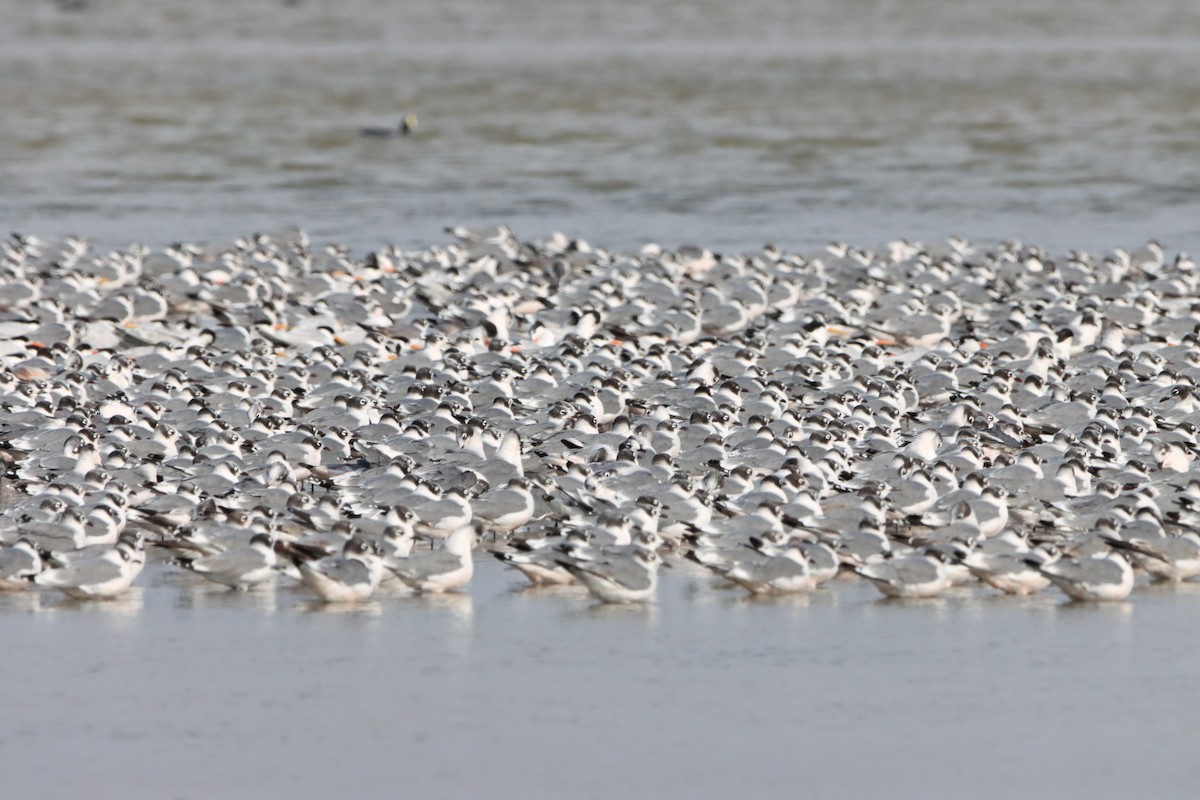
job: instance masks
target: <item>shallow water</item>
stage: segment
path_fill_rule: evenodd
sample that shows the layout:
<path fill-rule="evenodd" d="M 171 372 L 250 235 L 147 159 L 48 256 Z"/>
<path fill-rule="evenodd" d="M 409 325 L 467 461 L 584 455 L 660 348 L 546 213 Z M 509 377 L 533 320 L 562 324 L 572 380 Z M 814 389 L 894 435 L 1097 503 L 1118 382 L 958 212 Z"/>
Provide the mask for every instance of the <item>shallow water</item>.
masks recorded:
<path fill-rule="evenodd" d="M 807 596 L 760 601 L 715 585 L 684 562 L 663 576 L 657 605 L 605 608 L 575 589 L 525 590 L 523 579 L 487 558 L 466 594 L 440 597 L 384 596 L 359 608 L 324 606 L 282 583 L 275 591 L 232 593 L 175 570 L 151 566 L 128 595 L 113 602 L 68 602 L 49 592 L 0 595 L 0 641 L 5 642 L 5 676 L 0 692 L 6 720 L 0 735 L 7 790 L 26 797 L 61 797 L 109 786 L 126 797 L 287 796 L 309 798 L 393 790 L 400 796 L 651 797 L 682 793 L 695 797 L 752 796 L 1011 796 L 1182 797 L 1192 793 L 1197 644 L 1187 628 L 1200 590 L 1194 585 L 1142 588 L 1123 604 L 1071 604 L 1052 593 L 1025 599 L 966 589 L 934 601 L 888 601 L 853 579 Z"/>
<path fill-rule="evenodd" d="M 252 230 L 299 224 L 317 239 L 365 247 L 388 241 L 415 246 L 441 241 L 448 224 L 506 222 L 525 238 L 560 230 L 613 247 L 693 241 L 717 248 L 812 247 L 836 237 L 867 246 L 901 236 L 932 240 L 956 234 L 982 239 L 1021 238 L 1050 248 L 1135 246 L 1153 235 L 1171 247 L 1197 249 L 1200 98 L 1200 5 L 1171 3 L 1149 8 L 1132 0 L 986 3 L 748 0 L 580 5 L 531 0 L 496 5 L 472 0 L 394 4 L 376 0 L 161 4 L 96 0 L 82 13 L 61 12 L 54 3 L 0 0 L 0 219 L 17 230 L 47 234 L 78 232 L 111 245 L 193 239 L 224 241 Z M 358 137 L 358 126 L 394 124 L 407 111 L 420 115 L 418 135 L 382 142 Z"/>

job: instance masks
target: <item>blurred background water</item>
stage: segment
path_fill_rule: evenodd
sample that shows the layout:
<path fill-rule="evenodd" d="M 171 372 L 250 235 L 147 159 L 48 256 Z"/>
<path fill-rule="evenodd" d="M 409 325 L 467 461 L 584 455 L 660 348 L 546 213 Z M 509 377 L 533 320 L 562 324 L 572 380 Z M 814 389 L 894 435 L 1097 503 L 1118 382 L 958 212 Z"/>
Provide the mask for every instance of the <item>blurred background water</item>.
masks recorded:
<path fill-rule="evenodd" d="M 939 0 L 780 0 L 571 3 L 541 1 L 219 0 L 183 3 L 89 0 L 76 12 L 50 0 L 0 0 L 0 220 L 20 231 L 83 234 L 112 245 L 192 239 L 224 241 L 235 235 L 285 225 L 302 225 L 317 239 L 367 247 L 389 241 L 411 247 L 441 241 L 449 224 L 507 222 L 523 237 L 561 231 L 613 247 L 696 242 L 719 248 L 814 247 L 836 238 L 867 246 L 900 236 L 930 240 L 957 234 L 980 239 L 1018 238 L 1053 248 L 1137 245 L 1154 236 L 1170 247 L 1195 248 L 1200 196 L 1200 4 L 1091 0 L 944 3 Z M 358 136 L 363 125 L 395 125 L 406 112 L 420 117 L 415 136 L 379 141 Z"/>

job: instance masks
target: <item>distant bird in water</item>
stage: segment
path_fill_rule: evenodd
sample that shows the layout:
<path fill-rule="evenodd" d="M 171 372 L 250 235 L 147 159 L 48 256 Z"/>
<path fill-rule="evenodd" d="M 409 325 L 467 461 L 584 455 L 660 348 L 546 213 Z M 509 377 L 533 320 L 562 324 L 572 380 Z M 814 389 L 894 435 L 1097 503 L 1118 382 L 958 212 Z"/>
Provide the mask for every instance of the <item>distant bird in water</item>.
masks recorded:
<path fill-rule="evenodd" d="M 389 138 L 408 135 L 416 130 L 418 123 L 417 114 L 409 113 L 404 116 L 399 125 L 393 128 L 386 127 L 370 126 L 360 128 L 360 135 L 369 138 Z"/>

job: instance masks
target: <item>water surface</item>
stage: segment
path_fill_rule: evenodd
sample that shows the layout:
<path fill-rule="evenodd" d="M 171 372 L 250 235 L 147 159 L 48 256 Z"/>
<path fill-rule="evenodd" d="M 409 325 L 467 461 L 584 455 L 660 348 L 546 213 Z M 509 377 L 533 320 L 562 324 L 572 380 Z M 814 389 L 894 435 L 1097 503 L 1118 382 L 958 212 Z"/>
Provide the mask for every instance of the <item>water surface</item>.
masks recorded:
<path fill-rule="evenodd" d="M 1195 585 L 1141 588 L 1123 604 L 1066 604 L 1055 594 L 1022 599 L 969 589 L 934 601 L 887 601 L 855 580 L 807 596 L 761 601 L 718 586 L 683 562 L 663 577 L 658 603 L 641 607 L 599 607 L 577 589 L 526 590 L 523 579 L 487 558 L 465 595 L 426 598 L 387 594 L 359 608 L 326 607 L 282 583 L 275 591 L 233 593 L 176 570 L 151 566 L 129 594 L 113 602 L 69 602 L 50 592 L 0 595 L 0 639 L 6 644 L 0 743 L 7 790 L 24 797 L 58 797 L 110 788 L 128 798 L 282 796 L 313 798 L 394 791 L 398 796 L 654 797 L 813 796 L 1011 797 L 1021 795 L 1184 797 L 1193 792 L 1194 709 L 1200 698 L 1192 667 L 1200 653 L 1188 625 L 1199 599 Z"/>
<path fill-rule="evenodd" d="M 1057 249 L 1140 244 L 1152 235 L 1175 247 L 1195 249 L 1200 206 L 1200 87 L 1200 5 L 1164 4 L 1150 8 L 1130 0 L 988 3 L 751 0 L 567 5 L 540 0 L 389 3 L 382 0 L 160 4 L 94 0 L 82 13 L 61 12 L 54 3 L 1 0 L 0 107 L 0 219 L 20 231 L 87 234 L 111 245 L 191 239 L 224 240 L 253 230 L 301 224 L 319 240 L 374 247 L 385 241 L 420 247 L 441 240 L 443 225 L 507 221 L 524 237 L 560 230 L 613 247 L 692 241 L 718 248 L 809 247 L 837 238 L 868 245 L 894 238 L 1019 238 Z M 417 136 L 383 142 L 359 138 L 359 126 L 393 124 L 407 111 L 420 115 Z"/>

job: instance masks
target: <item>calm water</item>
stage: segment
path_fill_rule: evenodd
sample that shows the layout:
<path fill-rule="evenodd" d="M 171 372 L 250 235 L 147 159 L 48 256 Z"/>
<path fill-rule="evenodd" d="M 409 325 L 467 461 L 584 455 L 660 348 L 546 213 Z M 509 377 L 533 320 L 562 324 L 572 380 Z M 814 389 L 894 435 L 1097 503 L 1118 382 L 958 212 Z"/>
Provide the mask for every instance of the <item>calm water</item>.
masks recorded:
<path fill-rule="evenodd" d="M 635 3 L 300 1 L 154 3 L 96 0 L 82 13 L 63 13 L 51 2 L 0 0 L 0 219 L 8 231 L 85 234 L 108 244 L 216 239 L 287 224 L 358 247 L 440 242 L 444 224 L 506 221 L 525 237 L 561 230 L 611 246 L 696 241 L 719 248 L 812 247 L 836 237 L 867 245 L 893 237 L 1021 238 L 1055 248 L 1100 248 L 1158 237 L 1172 247 L 1200 250 L 1200 5 L 1121 2 L 685 2 Z M 1193 796 L 1196 587 L 1139 590 L 1128 603 L 1092 607 L 967 593 L 928 603 L 881 603 L 872 589 L 847 582 L 807 598 L 753 603 L 682 567 L 664 577 L 660 603 L 643 609 L 599 609 L 574 591 L 531 592 L 488 559 L 466 596 L 437 599 L 387 597 L 351 613 L 319 608 L 291 589 L 237 596 L 158 568 L 118 603 L 69 604 L 50 594 L 1 595 L 0 765 L 5 790 L 25 797 L 100 796 L 146 797 L 414 795 L 564 797 L 864 796 L 877 791 L 900 797 Z M 418 135 L 386 142 L 359 138 L 359 125 L 395 123 L 407 111 L 420 115 Z"/>
<path fill-rule="evenodd" d="M 179 572 L 150 568 L 129 596 L 115 602 L 68 603 L 51 594 L 0 595 L 0 639 L 5 645 L 0 744 L 7 790 L 29 798 L 115 791 L 128 798 L 363 795 L 543 797 L 781 796 L 862 797 L 873 791 L 900 797 L 1126 796 L 1192 797 L 1197 689 L 1194 667 L 1200 651 L 1191 632 L 1198 587 L 1142 589 L 1122 604 L 1063 604 L 1056 594 L 1024 599 L 967 591 L 930 602 L 883 601 L 873 589 L 847 580 L 806 597 L 763 602 L 720 588 L 682 563 L 664 576 L 659 604 L 632 608 L 597 607 L 578 589 L 526 590 L 522 579 L 488 558 L 466 595 L 436 598 L 387 596 L 352 611 L 320 607 L 295 590 L 235 594 Z"/>
<path fill-rule="evenodd" d="M 940 0 L 555 3 L 543 0 L 390 3 L 383 0 L 258 0 L 175 3 L 93 0 L 84 12 L 64 13 L 51 0 L 0 0 L 0 219 L 12 229 L 57 234 L 75 231 L 112 244 L 215 238 L 283 225 L 303 225 L 320 241 L 422 245 L 442 241 L 445 224 L 507 221 L 524 237 L 561 230 L 612 246 L 695 241 L 721 248 L 754 248 L 767 241 L 801 249 L 839 238 L 866 245 L 899 236 L 940 240 L 952 232 L 983 239 L 1019 238 L 1053 248 L 1137 245 L 1153 235 L 1171 246 L 1196 249 L 1200 231 L 1200 5 L 1089 0 L 944 3 Z M 418 136 L 390 142 L 361 139 L 359 125 L 393 124 L 407 111 L 420 115 Z"/>

